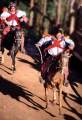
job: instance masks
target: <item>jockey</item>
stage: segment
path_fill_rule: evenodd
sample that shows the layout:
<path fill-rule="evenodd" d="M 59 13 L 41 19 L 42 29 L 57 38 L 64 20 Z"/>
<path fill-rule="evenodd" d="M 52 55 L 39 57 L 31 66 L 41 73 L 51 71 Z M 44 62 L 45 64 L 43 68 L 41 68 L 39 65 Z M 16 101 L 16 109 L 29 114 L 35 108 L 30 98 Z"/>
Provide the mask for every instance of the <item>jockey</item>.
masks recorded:
<path fill-rule="evenodd" d="M 9 14 L 8 9 L 7 7 L 3 7 L 2 10 L 2 12 L 0 16 L 0 26 L 2 30 L 6 25 L 4 21 L 6 20 L 6 18 L 10 16 L 10 12 Z"/>
<path fill-rule="evenodd" d="M 10 12 L 9 14 L 8 9 L 7 7 L 3 7 L 2 10 L 2 12 L 0 16 L 1 20 L 5 20 L 6 18 L 10 16 Z"/>
<path fill-rule="evenodd" d="M 29 20 L 26 16 L 26 12 L 21 10 L 17 10 L 16 14 L 19 19 L 20 19 L 21 27 L 29 28 L 28 27 Z"/>
<path fill-rule="evenodd" d="M 46 49 L 45 47 L 45 51 L 47 51 L 48 56 L 47 54 L 48 58 L 46 58 L 46 62 L 47 64 L 45 69 L 45 62 L 42 64 L 41 69 L 42 69 L 42 73 L 41 74 L 44 79 L 45 79 L 45 74 L 47 71 L 50 64 L 52 63 L 53 59 L 53 57 L 56 62 L 57 60 L 55 59 L 59 58 L 59 56 L 66 50 L 70 50 L 68 51 L 72 50 L 71 51 L 73 50 L 75 45 L 73 41 L 67 36 L 64 36 L 64 35 L 60 29 L 59 31 L 56 35 L 56 39 L 53 40 L 51 45 L 49 45 Z M 66 79 L 66 83 L 67 85 L 67 81 Z"/>
<path fill-rule="evenodd" d="M 19 29 L 23 28 L 21 26 L 21 22 L 25 22 L 27 25 L 28 20 L 26 16 L 25 12 L 17 10 L 16 9 L 16 4 L 12 2 L 11 2 L 9 6 L 9 13 L 10 15 L 6 18 L 5 22 L 8 26 L 3 30 L 3 35 L 7 35 L 7 34 L 10 30 L 10 26 L 14 26 L 15 28 Z M 24 44 L 24 33 L 25 32 L 21 31 L 21 50 L 24 54 L 25 53 Z M 21 20 L 20 18 L 21 16 Z"/>
<path fill-rule="evenodd" d="M 55 38 L 55 37 L 46 32 L 44 32 L 41 39 L 39 41 L 36 45 L 36 47 L 40 47 L 43 55 L 43 59 L 45 60 L 45 57 L 46 51 L 44 55 L 44 49 L 48 47 L 48 46 L 52 44 L 52 42 Z"/>
<path fill-rule="evenodd" d="M 40 47 L 44 45 L 45 44 L 46 44 L 51 41 L 53 40 L 53 36 L 47 33 L 47 32 L 43 32 L 45 33 L 43 34 L 41 39 L 40 40 L 36 45 L 36 46 L 40 46 Z"/>
<path fill-rule="evenodd" d="M 63 54 L 63 52 L 67 46 L 68 44 L 68 48 L 71 50 L 75 49 L 74 48 L 74 42 L 68 37 L 70 36 L 64 36 L 64 34 L 60 31 L 59 31 L 56 36 L 57 40 L 56 38 L 52 43 L 52 45 L 48 46 L 49 47 L 44 50 L 47 50 L 49 55 L 53 56 L 57 56 L 61 54 L 62 52 Z"/>

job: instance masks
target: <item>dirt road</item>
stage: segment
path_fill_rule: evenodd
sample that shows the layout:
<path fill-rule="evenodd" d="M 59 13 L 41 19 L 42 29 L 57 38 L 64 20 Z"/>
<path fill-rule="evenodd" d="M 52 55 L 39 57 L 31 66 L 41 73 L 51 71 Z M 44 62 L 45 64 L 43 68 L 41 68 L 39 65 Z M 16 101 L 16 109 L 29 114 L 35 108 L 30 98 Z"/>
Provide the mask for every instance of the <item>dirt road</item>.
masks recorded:
<path fill-rule="evenodd" d="M 44 94 L 44 90 L 43 86 L 39 81 L 39 71 L 38 66 L 30 56 L 22 54 L 20 52 L 17 54 L 16 63 L 16 67 L 17 69 L 15 73 L 13 75 L 11 69 L 11 58 L 5 54 L 5 63 L 2 65 L 0 65 L 0 120 L 82 120 L 82 85 L 79 81 L 81 80 L 81 75 L 79 78 L 76 74 L 76 71 L 75 73 L 71 73 L 72 79 L 75 79 L 74 83 L 68 86 L 70 87 L 64 87 L 64 91 L 69 94 L 65 95 L 64 93 L 63 98 L 63 102 L 62 115 L 59 115 L 58 110 L 58 105 L 49 104 L 49 106 L 47 109 L 43 109 L 45 108 Z"/>

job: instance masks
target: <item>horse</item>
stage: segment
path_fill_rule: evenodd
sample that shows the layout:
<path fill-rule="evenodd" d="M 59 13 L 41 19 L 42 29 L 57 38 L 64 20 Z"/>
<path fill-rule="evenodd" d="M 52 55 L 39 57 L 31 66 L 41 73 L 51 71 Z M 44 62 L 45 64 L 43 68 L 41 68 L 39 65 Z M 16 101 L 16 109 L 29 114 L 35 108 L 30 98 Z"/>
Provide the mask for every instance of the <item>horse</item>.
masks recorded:
<path fill-rule="evenodd" d="M 48 89 L 51 89 L 53 93 L 53 96 L 52 103 L 56 102 L 54 103 L 58 102 L 56 101 L 57 97 L 56 94 L 58 90 L 58 94 L 59 98 L 58 96 L 59 100 L 59 111 L 60 115 L 62 112 L 62 93 L 63 89 L 64 81 L 68 76 L 68 69 L 69 63 L 69 59 L 71 56 L 71 55 L 68 51 L 64 51 L 59 57 L 57 62 L 56 63 L 55 65 L 53 60 L 52 64 L 47 64 L 49 65 L 48 70 L 49 68 L 48 72 L 49 71 L 45 78 L 42 77 L 44 76 L 40 76 L 40 81 L 43 81 L 43 85 L 45 90 L 45 98 L 46 104 L 45 108 L 47 108 L 49 103 L 48 94 Z M 41 59 L 43 63 L 42 57 L 42 55 L 40 49 L 40 47 L 39 49 L 41 56 Z"/>
<path fill-rule="evenodd" d="M 13 72 L 13 74 L 16 70 L 15 63 L 15 59 L 18 51 L 20 47 L 21 41 L 21 31 L 17 29 L 14 27 L 10 27 L 11 30 L 10 31 L 4 39 L 3 38 L 2 32 L 0 32 L 0 50 L 2 55 L 1 59 L 1 63 L 4 63 L 4 53 L 5 47 L 8 51 L 9 50 L 10 55 L 12 60 L 12 64 L 11 68 Z"/>

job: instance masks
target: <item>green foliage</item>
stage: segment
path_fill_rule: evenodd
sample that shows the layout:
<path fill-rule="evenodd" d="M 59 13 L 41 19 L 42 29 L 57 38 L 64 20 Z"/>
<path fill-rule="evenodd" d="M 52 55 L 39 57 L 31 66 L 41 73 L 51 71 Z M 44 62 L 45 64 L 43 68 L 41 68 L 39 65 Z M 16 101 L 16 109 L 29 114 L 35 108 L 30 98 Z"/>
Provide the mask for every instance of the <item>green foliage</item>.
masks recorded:
<path fill-rule="evenodd" d="M 0 0 L 0 7 L 4 6 L 4 5 L 8 6 L 11 0 L 4 0 L 6 1 Z"/>
<path fill-rule="evenodd" d="M 23 3 L 25 2 L 20 1 L 19 5 L 19 9 L 24 10 L 26 13 L 28 17 L 29 15 L 29 10 L 27 4 Z"/>
<path fill-rule="evenodd" d="M 55 19 L 54 18 L 56 14 L 55 12 L 56 10 L 54 2 L 51 0 L 50 0 L 47 5 L 47 13 L 51 19 Z"/>

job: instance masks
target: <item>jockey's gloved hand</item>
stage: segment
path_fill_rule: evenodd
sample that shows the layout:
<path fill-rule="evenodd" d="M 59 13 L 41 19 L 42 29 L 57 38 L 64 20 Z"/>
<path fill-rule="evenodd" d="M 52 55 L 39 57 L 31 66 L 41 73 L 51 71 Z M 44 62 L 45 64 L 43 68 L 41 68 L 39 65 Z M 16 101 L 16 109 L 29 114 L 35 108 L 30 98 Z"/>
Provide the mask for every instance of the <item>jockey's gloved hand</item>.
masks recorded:
<path fill-rule="evenodd" d="M 38 44 L 35 44 L 36 47 L 40 47 L 40 44 L 36 43 Z"/>

